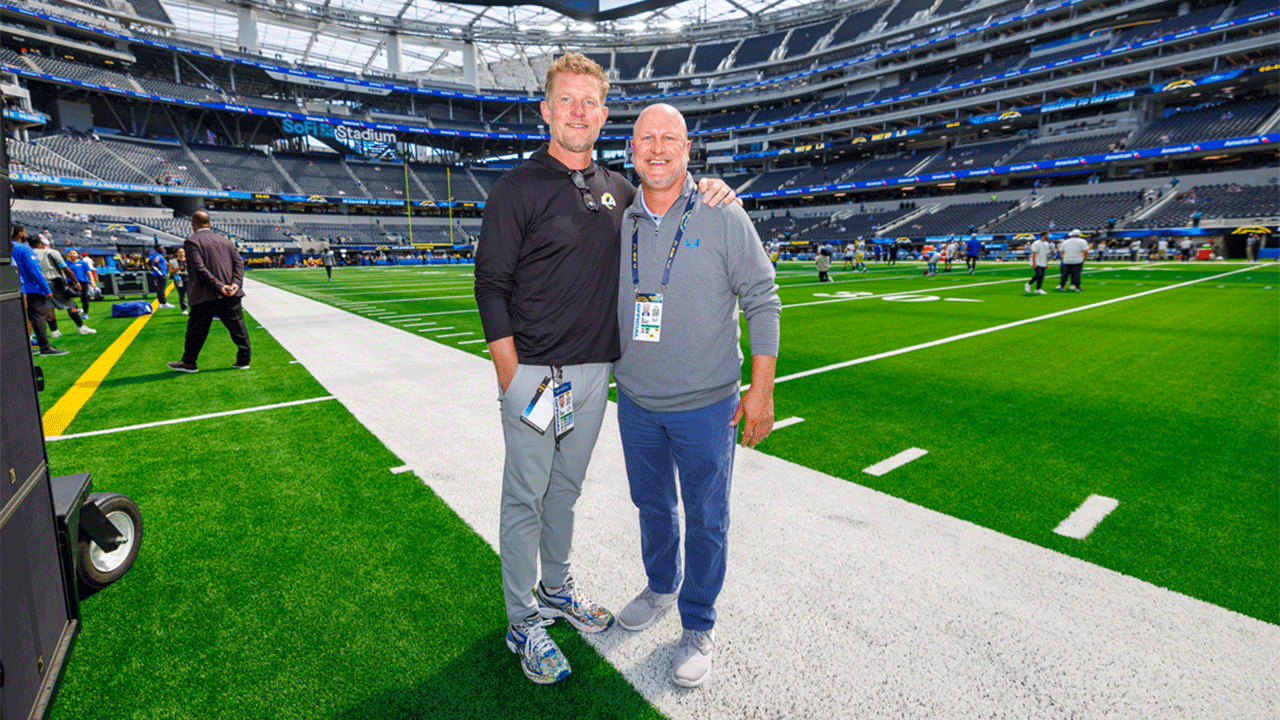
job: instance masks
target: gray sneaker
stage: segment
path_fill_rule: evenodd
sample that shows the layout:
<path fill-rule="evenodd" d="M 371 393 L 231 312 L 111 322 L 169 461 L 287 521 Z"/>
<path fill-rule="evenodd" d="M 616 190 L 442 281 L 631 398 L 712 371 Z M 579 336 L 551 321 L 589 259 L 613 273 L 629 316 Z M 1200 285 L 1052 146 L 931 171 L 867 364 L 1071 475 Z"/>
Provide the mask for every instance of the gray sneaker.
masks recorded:
<path fill-rule="evenodd" d="M 644 590 L 621 610 L 616 616 L 618 625 L 627 631 L 640 631 L 650 626 L 662 614 L 676 602 L 679 593 L 657 593 L 647 586 Z"/>
<path fill-rule="evenodd" d="M 700 631 L 685 629 L 681 639 L 673 661 L 673 680 L 679 686 L 689 688 L 699 687 L 705 682 L 712 668 L 715 649 L 714 638 L 714 630 Z"/>

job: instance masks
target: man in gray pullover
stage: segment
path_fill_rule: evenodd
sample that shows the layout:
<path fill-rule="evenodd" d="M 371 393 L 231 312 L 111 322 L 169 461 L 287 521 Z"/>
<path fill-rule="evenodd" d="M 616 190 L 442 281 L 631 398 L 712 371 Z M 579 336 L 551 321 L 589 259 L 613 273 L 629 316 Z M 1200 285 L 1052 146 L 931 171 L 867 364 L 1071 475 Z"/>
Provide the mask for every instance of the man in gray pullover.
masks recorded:
<path fill-rule="evenodd" d="M 618 416 L 631 496 L 639 511 L 642 554 L 648 580 L 646 588 L 617 615 L 618 625 L 633 632 L 646 628 L 678 599 L 683 632 L 673 663 L 673 681 L 684 687 L 699 687 L 709 675 L 714 654 L 715 603 L 725 577 L 730 481 L 738 425 L 743 426 L 742 445 L 753 447 L 771 432 L 774 418 L 772 393 L 779 340 L 780 306 L 772 266 L 746 213 L 737 205 L 710 207 L 697 201 L 699 195 L 687 169 L 690 145 L 684 119 L 674 107 L 662 104 L 647 107 L 637 119 L 632 140 L 633 161 L 643 185 L 623 218 L 618 310 L 622 355 L 612 368 L 618 389 Z M 743 359 L 739 339 L 738 306 L 747 317 L 752 359 L 752 383 L 739 399 Z M 683 498 L 686 518 L 685 557 L 682 569 L 677 498 Z"/>

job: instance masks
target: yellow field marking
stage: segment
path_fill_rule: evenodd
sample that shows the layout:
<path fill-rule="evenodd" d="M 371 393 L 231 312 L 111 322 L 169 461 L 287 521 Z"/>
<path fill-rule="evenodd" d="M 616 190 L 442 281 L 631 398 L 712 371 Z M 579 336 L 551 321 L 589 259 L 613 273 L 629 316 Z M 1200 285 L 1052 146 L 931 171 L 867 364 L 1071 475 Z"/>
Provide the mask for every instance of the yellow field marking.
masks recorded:
<path fill-rule="evenodd" d="M 65 431 L 79 411 L 87 402 L 110 371 L 158 308 L 158 300 L 151 301 L 152 313 L 137 318 L 93 363 L 75 382 L 71 387 L 42 417 L 45 436 L 59 436 Z M 166 290 L 166 295 L 174 289 L 171 282 Z"/>

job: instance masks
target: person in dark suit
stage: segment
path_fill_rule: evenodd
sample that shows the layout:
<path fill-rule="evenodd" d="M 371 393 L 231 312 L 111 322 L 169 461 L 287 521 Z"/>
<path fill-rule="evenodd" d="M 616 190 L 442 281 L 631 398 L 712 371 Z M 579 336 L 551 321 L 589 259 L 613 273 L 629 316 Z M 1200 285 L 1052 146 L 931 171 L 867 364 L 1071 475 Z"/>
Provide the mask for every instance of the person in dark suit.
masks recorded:
<path fill-rule="evenodd" d="M 168 363 L 168 367 L 176 372 L 197 373 L 197 358 L 206 339 L 215 314 L 227 328 L 237 349 L 237 356 L 232 368 L 246 370 L 250 368 L 250 345 L 241 307 L 244 263 L 234 244 L 227 238 L 211 229 L 211 221 L 207 212 L 198 211 L 191 216 L 193 233 L 184 243 L 188 275 L 188 295 L 190 308 L 182 360 Z"/>

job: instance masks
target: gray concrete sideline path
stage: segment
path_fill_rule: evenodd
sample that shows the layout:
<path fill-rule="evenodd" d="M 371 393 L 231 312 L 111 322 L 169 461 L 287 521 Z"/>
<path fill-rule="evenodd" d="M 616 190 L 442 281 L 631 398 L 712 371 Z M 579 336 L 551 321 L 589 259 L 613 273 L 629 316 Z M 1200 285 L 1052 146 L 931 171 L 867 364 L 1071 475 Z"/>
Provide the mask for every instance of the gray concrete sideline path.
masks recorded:
<path fill-rule="evenodd" d="M 680 635 L 679 617 L 673 610 L 640 634 L 615 629 L 588 639 L 661 713 L 675 720 L 749 718 L 1124 718 L 1271 719 L 1280 718 L 1280 628 L 752 450 L 739 450 L 733 484 L 728 575 L 718 606 L 716 668 L 707 686 L 687 691 L 670 682 L 670 662 Z M 246 278 L 246 308 L 258 322 L 486 541 L 496 550 L 503 447 L 494 372 L 487 359 Z M 627 492 L 616 414 L 611 403 L 578 507 L 573 563 L 580 588 L 607 607 L 618 610 L 644 586 L 636 514 Z"/>

